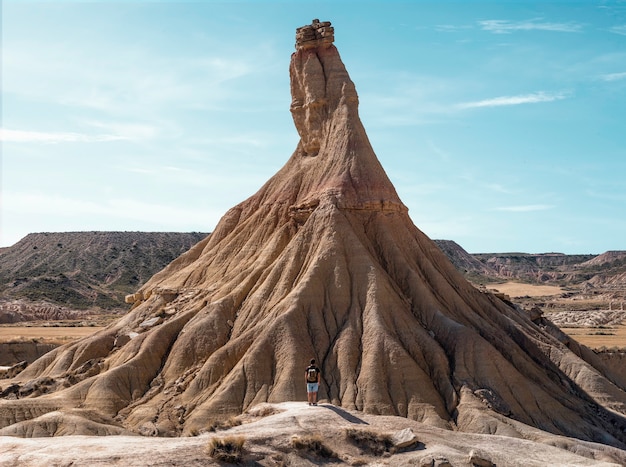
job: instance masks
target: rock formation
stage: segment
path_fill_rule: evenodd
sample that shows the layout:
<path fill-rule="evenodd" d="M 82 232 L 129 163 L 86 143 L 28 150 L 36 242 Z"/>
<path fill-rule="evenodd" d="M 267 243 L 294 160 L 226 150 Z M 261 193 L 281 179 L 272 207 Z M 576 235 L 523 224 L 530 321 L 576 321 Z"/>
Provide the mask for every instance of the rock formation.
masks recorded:
<path fill-rule="evenodd" d="M 593 351 L 558 340 L 563 338 L 546 321 L 532 322 L 525 313 L 490 294 L 479 292 L 466 281 L 434 243 L 414 225 L 372 149 L 358 115 L 358 96 L 332 40 L 331 24 L 317 22 L 299 30 L 290 66 L 293 118 L 301 140 L 289 161 L 254 195 L 226 212 L 213 233 L 151 278 L 130 300 L 134 302 L 130 312 L 116 323 L 90 337 L 54 350 L 34 363 L 10 383 L 33 385 L 34 393 L 0 403 L 0 426 L 37 422 L 37 417 L 54 410 L 75 415 L 97 413 L 100 425 L 105 417 L 122 428 L 144 434 L 174 435 L 200 432 L 214 419 L 241 412 L 258 403 L 306 400 L 302 373 L 309 359 L 316 358 L 324 374 L 319 397 L 335 405 L 372 414 L 400 415 L 444 429 L 522 437 L 539 432 L 526 427 L 626 448 L 626 389 L 619 379 L 595 369 Z"/>

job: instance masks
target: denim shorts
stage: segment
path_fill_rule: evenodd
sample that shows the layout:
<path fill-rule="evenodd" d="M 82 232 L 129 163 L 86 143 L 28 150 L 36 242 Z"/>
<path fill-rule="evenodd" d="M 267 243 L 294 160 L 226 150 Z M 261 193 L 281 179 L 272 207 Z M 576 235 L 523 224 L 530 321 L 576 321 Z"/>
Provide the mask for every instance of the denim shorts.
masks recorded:
<path fill-rule="evenodd" d="M 319 384 L 317 383 L 307 383 L 307 392 L 309 393 L 314 392 L 318 392 Z"/>

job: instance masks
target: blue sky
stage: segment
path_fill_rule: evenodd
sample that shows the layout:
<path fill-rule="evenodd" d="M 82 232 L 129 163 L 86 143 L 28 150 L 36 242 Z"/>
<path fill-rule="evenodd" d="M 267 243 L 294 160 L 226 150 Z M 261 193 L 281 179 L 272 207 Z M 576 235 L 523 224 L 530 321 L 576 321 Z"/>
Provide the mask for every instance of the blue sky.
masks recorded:
<path fill-rule="evenodd" d="M 289 158 L 299 140 L 291 118 L 288 67 L 296 29 L 316 18 L 333 21 L 336 45 L 360 96 L 360 115 L 375 150 L 416 225 L 433 239 L 453 239 L 470 252 L 528 252 L 599 253 L 626 247 L 626 1 L 564 2 L 281 1 L 203 2 L 86 1 L 38 2 L 3 0 L 2 7 L 2 166 L 0 246 L 11 245 L 30 232 L 96 230 L 164 231 L 211 231 L 226 210 L 256 192 Z"/>

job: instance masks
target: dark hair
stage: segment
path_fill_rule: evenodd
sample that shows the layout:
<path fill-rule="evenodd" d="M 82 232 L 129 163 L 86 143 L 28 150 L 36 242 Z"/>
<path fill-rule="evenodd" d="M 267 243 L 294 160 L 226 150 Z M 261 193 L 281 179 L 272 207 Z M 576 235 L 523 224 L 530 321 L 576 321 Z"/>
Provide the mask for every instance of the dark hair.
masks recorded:
<path fill-rule="evenodd" d="M 310 364 L 315 364 L 315 359 L 311 359 Z"/>

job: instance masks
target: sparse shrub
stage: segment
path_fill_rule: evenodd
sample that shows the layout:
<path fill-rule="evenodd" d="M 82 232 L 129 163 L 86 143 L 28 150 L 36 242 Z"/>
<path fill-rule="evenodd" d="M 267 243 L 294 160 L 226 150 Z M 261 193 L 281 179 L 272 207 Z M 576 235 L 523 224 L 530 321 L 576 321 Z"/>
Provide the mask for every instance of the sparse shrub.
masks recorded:
<path fill-rule="evenodd" d="M 284 467 L 288 465 L 287 461 L 285 459 L 283 454 L 281 453 L 277 453 L 270 456 L 271 461 L 272 461 L 274 466 L 279 467 Z"/>
<path fill-rule="evenodd" d="M 240 436 L 229 436 L 231 437 L 219 438 L 211 438 L 207 447 L 207 454 L 215 460 L 225 462 L 236 464 L 240 463 L 243 458 L 243 447 L 245 442 L 245 438 Z"/>
<path fill-rule="evenodd" d="M 193 427 L 195 428 L 192 428 L 188 431 L 187 436 L 194 437 L 198 436 L 203 433 L 203 432 L 199 430 L 200 429 Z"/>
<path fill-rule="evenodd" d="M 368 464 L 368 462 L 366 459 L 362 458 L 354 458 L 348 463 L 352 466 L 363 466 Z"/>
<path fill-rule="evenodd" d="M 387 435 L 365 430 L 361 430 L 352 428 L 348 428 L 346 431 L 346 436 L 348 440 L 365 452 L 376 456 L 380 456 L 388 452 L 391 452 L 393 448 L 393 443 L 391 437 Z"/>
<path fill-rule="evenodd" d="M 305 451 L 320 457 L 327 459 L 338 458 L 338 455 L 324 444 L 321 436 L 316 434 L 317 435 L 295 436 L 291 438 L 291 445 L 299 451 Z"/>
<path fill-rule="evenodd" d="M 242 421 L 235 417 L 231 417 L 227 419 L 220 419 L 212 421 L 212 422 L 207 429 L 209 432 L 213 432 L 217 431 L 226 430 L 235 426 L 241 425 Z"/>
<path fill-rule="evenodd" d="M 259 404 L 247 410 L 246 413 L 251 416 L 260 418 L 276 414 L 282 411 L 278 409 L 269 404 Z"/>

